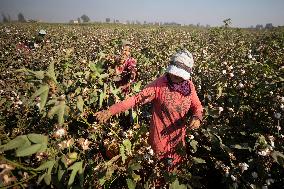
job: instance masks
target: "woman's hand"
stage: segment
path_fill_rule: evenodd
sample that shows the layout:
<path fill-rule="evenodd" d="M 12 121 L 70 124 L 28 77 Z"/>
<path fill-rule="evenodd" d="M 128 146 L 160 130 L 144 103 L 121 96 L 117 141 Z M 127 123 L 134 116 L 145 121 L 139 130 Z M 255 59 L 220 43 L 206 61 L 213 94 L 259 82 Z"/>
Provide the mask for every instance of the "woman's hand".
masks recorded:
<path fill-rule="evenodd" d="M 102 110 L 104 111 L 100 111 L 94 114 L 94 115 L 100 123 L 104 123 L 111 118 L 112 115 L 110 111 L 108 110 Z"/>
<path fill-rule="evenodd" d="M 191 122 L 189 127 L 191 128 L 189 129 L 198 129 L 200 127 L 201 123 L 199 119 L 194 117 L 193 118 Z"/>

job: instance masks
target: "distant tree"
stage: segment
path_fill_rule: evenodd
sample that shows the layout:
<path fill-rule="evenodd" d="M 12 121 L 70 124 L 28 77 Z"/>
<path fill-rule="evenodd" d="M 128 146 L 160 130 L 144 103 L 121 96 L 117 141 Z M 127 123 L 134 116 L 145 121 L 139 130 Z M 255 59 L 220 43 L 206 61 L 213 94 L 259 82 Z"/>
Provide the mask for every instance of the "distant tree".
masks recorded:
<path fill-rule="evenodd" d="M 90 18 L 86 15 L 85 14 L 81 16 L 82 21 L 85 23 L 85 22 L 89 22 L 90 20 Z"/>
<path fill-rule="evenodd" d="M 265 27 L 265 29 L 269 29 L 273 28 L 273 27 L 272 23 L 267 23 Z"/>
<path fill-rule="evenodd" d="M 106 18 L 106 23 L 110 23 L 110 18 Z"/>
<path fill-rule="evenodd" d="M 3 12 L 2 14 L 2 19 L 4 20 L 1 20 L 5 23 L 10 22 L 10 16 L 8 15 L 7 17 Z"/>
<path fill-rule="evenodd" d="M 24 15 L 21 13 L 19 13 L 18 16 L 18 21 L 21 22 L 26 22 Z"/>
<path fill-rule="evenodd" d="M 223 20 L 223 22 L 225 27 L 229 27 L 232 23 L 232 22 L 231 18 L 230 18 Z"/>
<path fill-rule="evenodd" d="M 78 23 L 81 23 L 81 20 L 79 16 L 77 19 Z"/>

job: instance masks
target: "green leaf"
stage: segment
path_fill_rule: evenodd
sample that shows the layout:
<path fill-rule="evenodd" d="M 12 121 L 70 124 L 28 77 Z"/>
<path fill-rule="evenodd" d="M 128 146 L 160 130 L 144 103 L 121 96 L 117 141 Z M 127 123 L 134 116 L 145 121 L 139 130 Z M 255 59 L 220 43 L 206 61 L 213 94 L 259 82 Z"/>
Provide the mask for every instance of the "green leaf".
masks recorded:
<path fill-rule="evenodd" d="M 0 151 L 3 151 L 15 149 L 21 147 L 24 143 L 25 145 L 26 141 L 29 141 L 26 135 L 23 135 L 19 136 L 5 144 L 5 145 L 0 146 Z"/>
<path fill-rule="evenodd" d="M 134 92 L 139 92 L 141 87 L 142 82 L 140 81 L 136 83 L 133 88 Z"/>
<path fill-rule="evenodd" d="M 142 168 L 142 166 L 138 163 L 133 163 L 128 167 L 132 170 L 138 170 Z"/>
<path fill-rule="evenodd" d="M 194 154 L 197 150 L 197 148 L 198 142 L 196 140 L 192 140 L 190 143 L 190 144 L 193 149 Z"/>
<path fill-rule="evenodd" d="M 34 76 L 38 79 L 43 79 L 44 77 L 44 71 L 29 71 L 29 72 L 34 74 Z"/>
<path fill-rule="evenodd" d="M 106 96 L 107 95 L 103 92 L 101 92 L 99 96 L 99 106 L 101 109 L 103 101 Z"/>
<path fill-rule="evenodd" d="M 201 158 L 193 157 L 192 159 L 194 164 L 198 164 L 205 163 L 207 162 Z"/>
<path fill-rule="evenodd" d="M 45 180 L 46 185 L 50 185 L 51 181 L 51 174 L 47 173 L 46 173 L 44 177 L 44 182 Z"/>
<path fill-rule="evenodd" d="M 134 121 L 135 122 L 136 122 L 137 116 L 137 112 L 135 110 L 131 111 L 132 113 L 132 118 Z"/>
<path fill-rule="evenodd" d="M 89 64 L 90 70 L 95 72 L 96 70 L 96 64 L 95 63 L 91 63 Z"/>
<path fill-rule="evenodd" d="M 56 116 L 57 114 L 58 120 L 59 125 L 62 125 L 64 122 L 64 116 L 66 105 L 65 106 L 65 101 L 59 101 L 61 102 L 57 105 L 51 108 L 51 109 L 48 113 L 48 117 L 52 118 L 55 114 Z"/>
<path fill-rule="evenodd" d="M 205 106 L 206 114 L 214 118 L 218 118 L 220 116 L 219 113 L 219 109 L 217 108 L 210 108 L 207 106 L 206 108 Z"/>
<path fill-rule="evenodd" d="M 278 164 L 284 168 L 284 156 L 281 152 L 277 151 L 273 151 L 271 155 L 273 157 L 274 161 L 278 163 Z"/>
<path fill-rule="evenodd" d="M 179 184 L 179 182 L 177 178 L 173 183 L 170 184 L 169 189 L 187 189 L 186 185 L 182 184 Z"/>
<path fill-rule="evenodd" d="M 34 143 L 41 144 L 46 143 L 46 145 L 48 141 L 48 137 L 44 135 L 31 133 L 32 134 L 28 134 L 27 137 L 30 141 Z"/>
<path fill-rule="evenodd" d="M 16 156 L 18 157 L 29 156 L 33 154 L 38 152 L 42 147 L 42 144 L 36 144 L 32 145 L 26 148 L 21 148 L 16 150 Z"/>
<path fill-rule="evenodd" d="M 117 96 L 117 94 L 122 90 L 119 88 L 114 88 L 111 84 L 110 86 L 110 90 L 111 94 L 114 94 L 112 95 Z"/>
<path fill-rule="evenodd" d="M 48 185 L 50 185 L 51 179 L 51 172 L 54 165 L 50 165 L 48 168 L 47 173 L 44 178 L 45 183 Z"/>
<path fill-rule="evenodd" d="M 137 182 L 141 180 L 141 177 L 138 175 L 134 173 L 132 173 L 132 178 L 133 178 L 135 182 Z"/>
<path fill-rule="evenodd" d="M 113 173 L 114 173 L 115 169 L 116 168 L 112 165 L 108 167 L 107 166 L 106 177 L 108 179 L 110 179 L 111 178 Z"/>
<path fill-rule="evenodd" d="M 101 186 L 104 185 L 104 184 L 106 181 L 104 177 L 99 179 L 99 183 Z"/>
<path fill-rule="evenodd" d="M 48 69 L 47 73 L 46 73 L 48 77 L 54 81 L 56 83 L 57 83 L 54 69 L 54 62 L 52 61 L 49 66 Z"/>
<path fill-rule="evenodd" d="M 39 177 L 37 181 L 37 185 L 39 185 L 46 175 L 48 173 L 45 173 L 43 174 Z"/>
<path fill-rule="evenodd" d="M 90 99 L 89 104 L 92 104 L 98 100 L 98 98 L 96 92 L 94 92 L 90 94 Z"/>
<path fill-rule="evenodd" d="M 43 79 L 44 77 L 44 71 L 34 71 L 24 68 L 23 69 L 19 69 L 15 71 L 18 72 L 28 72 L 28 73 L 33 75 L 38 79 Z"/>
<path fill-rule="evenodd" d="M 75 91 L 75 93 L 76 95 L 80 93 L 81 91 L 81 87 L 78 87 Z"/>
<path fill-rule="evenodd" d="M 229 146 L 232 148 L 239 149 L 251 150 L 251 149 L 248 145 L 248 143 L 244 143 L 240 144 L 237 144 Z"/>
<path fill-rule="evenodd" d="M 131 189 L 135 189 L 136 187 L 136 183 L 131 179 L 126 179 L 128 188 Z"/>
<path fill-rule="evenodd" d="M 124 144 L 126 150 L 130 155 L 131 153 L 131 147 L 132 145 L 129 139 L 127 139 L 123 141 L 123 146 Z"/>
<path fill-rule="evenodd" d="M 47 85 L 41 85 L 39 89 L 33 94 L 32 99 L 37 98 L 35 97 L 40 96 L 40 111 L 42 111 L 47 101 L 48 94 L 49 90 L 49 86 Z"/>
<path fill-rule="evenodd" d="M 57 175 L 58 173 L 57 177 L 60 182 L 65 172 L 65 169 L 60 168 L 59 170 L 58 168 L 58 172 Z"/>
<path fill-rule="evenodd" d="M 77 105 L 78 109 L 82 112 L 85 110 L 83 110 L 84 102 L 81 95 L 79 97 L 78 95 Z"/>
<path fill-rule="evenodd" d="M 55 160 L 51 160 L 49 161 L 48 161 L 42 164 L 37 168 L 34 170 L 39 171 L 51 168 L 53 167 L 56 161 Z"/>
<path fill-rule="evenodd" d="M 218 83 L 217 88 L 217 95 L 216 99 L 220 98 L 222 95 L 222 91 L 223 89 L 220 83 Z"/>
<path fill-rule="evenodd" d="M 267 142 L 264 136 L 262 135 L 260 135 L 257 141 L 257 142 L 261 147 L 265 147 L 267 144 Z"/>
<path fill-rule="evenodd" d="M 100 74 L 103 73 L 104 69 L 102 67 L 102 63 L 98 62 L 99 63 L 90 63 L 89 67 L 90 65 L 90 70 L 96 73 L 96 74 Z"/>
<path fill-rule="evenodd" d="M 123 163 L 125 163 L 126 158 L 125 151 L 125 147 L 122 145 L 120 145 L 120 155 L 122 159 Z"/>
<path fill-rule="evenodd" d="M 72 170 L 68 183 L 69 188 L 73 183 L 75 178 L 75 177 L 78 171 L 78 174 L 82 174 L 83 172 L 83 167 L 82 169 L 83 164 L 82 160 L 81 162 L 77 162 L 72 165 L 72 166 L 68 168 L 68 170 Z"/>
<path fill-rule="evenodd" d="M 42 143 L 42 146 L 38 152 L 42 152 L 46 151 L 47 147 L 47 143 Z"/>
<path fill-rule="evenodd" d="M 26 148 L 30 146 L 31 146 L 31 142 L 28 140 L 26 140 L 25 143 L 23 143 L 19 148 L 18 146 L 17 150 L 21 150 Z"/>

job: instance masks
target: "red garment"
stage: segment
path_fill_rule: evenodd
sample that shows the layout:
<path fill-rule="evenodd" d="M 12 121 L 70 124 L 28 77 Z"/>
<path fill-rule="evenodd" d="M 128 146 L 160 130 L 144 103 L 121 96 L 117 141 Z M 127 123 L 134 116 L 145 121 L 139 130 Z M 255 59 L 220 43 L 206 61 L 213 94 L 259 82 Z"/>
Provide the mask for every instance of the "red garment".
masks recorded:
<path fill-rule="evenodd" d="M 203 109 L 200 101 L 197 95 L 194 85 L 192 81 L 188 81 L 190 86 L 191 94 L 186 96 L 182 95 L 180 92 L 172 90 L 169 87 L 168 81 L 165 75 L 150 83 L 142 91 L 135 95 L 125 100 L 111 106 L 109 110 L 114 115 L 125 111 L 135 106 L 151 102 L 153 103 L 152 110 L 152 116 L 149 134 L 149 142 L 153 149 L 155 153 L 160 159 L 167 158 L 173 158 L 173 165 L 181 161 L 182 157 L 176 153 L 176 149 L 177 149 L 179 145 L 184 146 L 185 145 L 185 141 L 187 113 L 191 108 L 193 115 L 201 120 L 202 116 Z"/>

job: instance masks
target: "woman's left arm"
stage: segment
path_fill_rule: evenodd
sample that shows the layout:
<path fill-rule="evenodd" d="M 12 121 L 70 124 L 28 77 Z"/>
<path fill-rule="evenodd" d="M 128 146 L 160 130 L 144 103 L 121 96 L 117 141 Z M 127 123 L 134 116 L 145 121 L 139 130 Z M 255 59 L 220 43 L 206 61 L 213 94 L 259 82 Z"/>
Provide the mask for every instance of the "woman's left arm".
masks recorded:
<path fill-rule="evenodd" d="M 191 93 L 191 107 L 193 114 L 193 119 L 197 118 L 201 123 L 202 120 L 203 108 L 199 99 L 196 91 L 195 88 L 194 84 L 191 82 L 190 81 Z"/>

